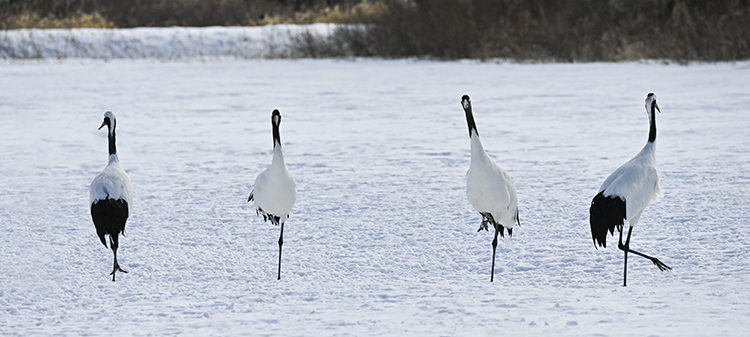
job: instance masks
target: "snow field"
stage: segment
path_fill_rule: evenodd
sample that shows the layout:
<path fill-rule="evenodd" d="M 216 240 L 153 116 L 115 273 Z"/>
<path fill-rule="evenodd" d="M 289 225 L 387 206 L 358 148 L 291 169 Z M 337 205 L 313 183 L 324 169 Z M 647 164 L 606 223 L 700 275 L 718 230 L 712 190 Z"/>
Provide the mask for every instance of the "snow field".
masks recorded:
<path fill-rule="evenodd" d="M 254 27 L 175 27 L 153 28 L 111 29 L 89 29 L 85 28 L 65 29 L 24 29 L 0 31 L 0 59 L 12 60 L 25 59 L 65 59 L 69 58 L 86 59 L 148 59 L 171 60 L 234 59 L 253 59 L 291 57 L 295 54 L 290 48 L 293 36 L 306 32 L 320 36 L 329 35 L 337 26 L 333 24 L 313 24 L 311 25 L 274 25 Z"/>
<path fill-rule="evenodd" d="M 48 334 L 341 335 L 683 335 L 738 336 L 745 332 L 750 311 L 747 232 L 750 171 L 748 64 L 669 66 L 652 63 L 596 64 L 512 64 L 367 60 L 178 62 L 69 60 L 62 62 L 29 62 L 0 64 L 0 270 L 0 333 L 12 335 Z M 645 259 L 630 258 L 628 288 L 622 288 L 622 254 L 611 236 L 609 248 L 594 250 L 588 226 L 588 204 L 607 175 L 638 152 L 646 142 L 648 121 L 642 102 L 648 92 L 656 92 L 662 112 L 657 117 L 657 165 L 665 198 L 648 206 L 632 235 L 633 248 L 658 257 L 675 270 L 662 273 Z M 492 232 L 476 232 L 480 221 L 465 197 L 465 174 L 469 164 L 469 140 L 460 95 L 471 95 L 478 130 L 489 155 L 513 177 L 518 192 L 521 226 L 499 243 L 494 283 L 489 283 Z M 110 283 L 111 252 L 99 243 L 89 215 L 87 185 L 106 164 L 106 131 L 96 130 L 106 109 L 118 115 L 118 154 L 134 185 L 135 205 L 117 256 L 127 273 Z M 247 199 L 255 176 L 270 164 L 272 149 L 270 113 L 276 107 L 282 114 L 281 134 L 286 162 L 298 182 L 298 199 L 286 227 L 281 281 L 276 280 L 278 228 L 262 222 Z"/>

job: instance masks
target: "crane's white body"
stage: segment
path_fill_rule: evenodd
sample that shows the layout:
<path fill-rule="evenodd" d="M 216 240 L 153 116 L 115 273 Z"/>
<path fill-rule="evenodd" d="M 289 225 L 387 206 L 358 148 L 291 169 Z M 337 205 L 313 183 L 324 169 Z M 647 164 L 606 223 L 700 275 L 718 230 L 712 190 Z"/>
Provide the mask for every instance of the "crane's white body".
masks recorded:
<path fill-rule="evenodd" d="M 648 203 L 658 201 L 662 198 L 662 193 L 659 184 L 659 178 L 656 169 L 655 146 L 655 142 L 648 142 L 644 147 L 636 156 L 613 172 L 604 182 L 598 191 L 603 193 L 604 197 L 616 196 L 626 201 L 626 219 L 632 228 L 638 221 Z"/>
<path fill-rule="evenodd" d="M 283 156 L 279 128 L 281 121 L 281 113 L 276 109 L 272 111 L 271 119 L 274 151 L 271 165 L 257 176 L 254 187 L 247 201 L 254 200 L 256 212 L 262 214 L 265 221 L 270 220 L 273 225 L 280 225 L 280 234 L 278 242 L 279 248 L 279 258 L 277 279 L 281 279 L 281 257 L 283 241 L 284 223 L 295 203 L 297 194 L 296 183 L 292 174 L 288 169 L 285 164 Z"/>
<path fill-rule="evenodd" d="M 649 93 L 645 101 L 645 107 L 649 117 L 649 136 L 647 144 L 636 156 L 617 169 L 606 179 L 593 199 L 589 210 L 592 239 L 595 247 L 600 246 L 606 247 L 606 241 L 607 233 L 614 235 L 615 228 L 619 233 L 618 248 L 624 252 L 623 286 L 627 286 L 627 270 L 628 252 L 648 259 L 662 271 L 672 269 L 656 258 L 634 250 L 630 248 L 630 241 L 633 227 L 637 224 L 646 206 L 652 201 L 658 201 L 662 196 L 656 169 L 655 148 L 655 142 L 657 134 L 656 119 L 656 111 L 660 111 L 654 93 Z M 630 222 L 627 236 L 623 244 L 624 220 Z"/>
<path fill-rule="evenodd" d="M 272 162 L 270 166 L 256 177 L 254 187 L 252 192 L 253 198 L 257 212 L 261 212 L 266 216 L 276 216 L 280 218 L 279 223 L 284 223 L 292 209 L 296 201 L 297 192 L 296 183 L 293 175 L 285 165 L 281 144 L 277 143 L 274 147 L 274 152 Z"/>
<path fill-rule="evenodd" d="M 516 189 L 510 176 L 488 156 L 481 143 L 473 115 L 470 97 L 463 94 L 461 101 L 465 113 L 471 144 L 471 160 L 470 167 L 467 173 L 467 198 L 476 211 L 483 217 L 479 230 L 488 230 L 488 225 L 492 225 L 495 231 L 492 243 L 492 265 L 490 282 L 494 281 L 494 269 L 498 235 L 504 236 L 504 229 L 508 231 L 509 236 L 512 236 L 512 229 L 518 221 L 518 213 Z"/>
<path fill-rule="evenodd" d="M 113 283 L 115 280 L 117 271 L 128 273 L 120 267 L 117 258 L 117 251 L 119 244 L 119 235 L 123 233 L 133 206 L 133 191 L 130 179 L 120 164 L 116 149 L 116 120 L 114 115 L 110 110 L 104 113 L 104 119 L 99 129 L 106 125 L 108 130 L 108 144 L 109 160 L 107 165 L 94 179 L 89 187 L 90 205 L 91 214 L 99 239 L 103 245 L 107 247 L 105 237 L 109 235 L 110 248 L 113 253 L 113 269 L 111 273 Z"/>
<path fill-rule="evenodd" d="M 117 200 L 121 199 L 126 201 L 130 210 L 133 206 L 133 191 L 131 181 L 129 177 L 123 169 L 116 154 L 110 154 L 108 165 L 97 175 L 89 186 L 90 198 L 90 203 L 93 204 L 97 202 L 108 198 Z"/>
<path fill-rule="evenodd" d="M 487 155 L 476 132 L 471 133 L 471 161 L 467 176 L 466 190 L 468 200 L 478 213 L 490 213 L 496 222 L 509 229 L 513 228 L 517 220 L 517 196 L 514 184 L 510 176 Z"/>

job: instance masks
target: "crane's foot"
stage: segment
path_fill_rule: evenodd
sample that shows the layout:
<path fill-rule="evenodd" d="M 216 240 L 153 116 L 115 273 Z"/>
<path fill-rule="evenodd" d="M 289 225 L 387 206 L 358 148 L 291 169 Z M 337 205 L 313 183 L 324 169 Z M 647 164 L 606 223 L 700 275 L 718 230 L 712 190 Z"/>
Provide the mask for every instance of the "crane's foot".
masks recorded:
<path fill-rule="evenodd" d="M 112 279 L 113 282 L 115 282 L 115 275 L 116 271 L 119 271 L 124 273 L 128 273 L 128 272 L 120 267 L 119 264 L 117 266 L 116 264 L 113 270 L 113 271 L 109 274 L 113 276 Z"/>
<path fill-rule="evenodd" d="M 659 260 L 655 258 L 654 257 L 651 261 L 662 271 L 667 270 L 672 270 L 672 268 L 668 266 Z"/>
<path fill-rule="evenodd" d="M 480 213 L 481 216 L 482 214 L 482 221 L 478 230 L 478 232 L 484 230 L 489 232 L 488 225 L 495 222 L 492 220 L 492 216 L 488 213 Z"/>

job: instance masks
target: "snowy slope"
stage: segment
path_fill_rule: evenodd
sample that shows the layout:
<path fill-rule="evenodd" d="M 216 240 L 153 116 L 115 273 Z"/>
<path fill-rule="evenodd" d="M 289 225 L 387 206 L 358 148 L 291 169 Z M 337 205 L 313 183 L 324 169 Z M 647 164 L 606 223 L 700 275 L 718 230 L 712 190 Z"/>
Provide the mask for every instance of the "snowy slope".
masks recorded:
<path fill-rule="evenodd" d="M 651 64 L 544 64 L 528 65 L 461 62 L 448 63 L 370 60 L 174 62 L 118 60 L 8 63 L 0 68 L 0 335 L 164 335 L 395 335 L 742 336 L 750 326 L 750 206 L 750 136 L 750 67 L 748 63 L 682 66 Z M 649 205 L 633 233 L 631 247 L 660 258 L 675 270 L 662 273 L 645 259 L 630 258 L 628 288 L 622 288 L 622 253 L 613 247 L 595 250 L 589 231 L 587 207 L 606 175 L 637 153 L 646 142 L 648 121 L 642 102 L 647 92 L 656 92 L 662 112 L 658 115 L 657 164 L 665 196 L 661 202 Z M 521 226 L 499 244 L 494 284 L 489 283 L 492 233 L 475 231 L 480 221 L 465 197 L 465 174 L 469 164 L 469 143 L 460 95 L 472 96 L 477 125 L 487 152 L 513 177 L 518 191 Z M 96 130 L 106 109 L 118 115 L 118 154 L 134 185 L 135 203 L 117 258 L 127 273 L 110 282 L 111 252 L 99 243 L 88 212 L 87 185 L 107 163 L 106 132 Z M 299 197 L 286 226 L 282 280 L 275 280 L 278 228 L 263 222 L 246 201 L 256 175 L 270 163 L 272 150 L 270 112 L 276 107 L 285 118 L 281 127 L 286 163 L 297 179 Z"/>
<path fill-rule="evenodd" d="M 74 58 L 97 59 L 158 59 L 163 60 L 233 58 L 245 59 L 250 58 L 272 58 L 293 56 L 290 46 L 292 36 L 305 32 L 321 36 L 329 35 L 335 28 L 335 24 L 314 24 L 312 25 L 274 25 L 254 27 L 207 27 L 203 28 L 189 27 L 115 29 L 36 29 L 0 30 L 0 59 L 57 59 Z"/>

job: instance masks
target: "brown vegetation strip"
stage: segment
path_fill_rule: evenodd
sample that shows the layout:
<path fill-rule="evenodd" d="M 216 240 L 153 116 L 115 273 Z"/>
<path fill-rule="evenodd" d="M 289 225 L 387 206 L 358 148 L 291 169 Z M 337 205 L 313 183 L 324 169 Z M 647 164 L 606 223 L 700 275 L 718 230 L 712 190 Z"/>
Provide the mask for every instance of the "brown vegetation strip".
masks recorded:
<path fill-rule="evenodd" d="M 619 0 L 601 1 L 579 0 L 391 0 L 373 1 L 343 0 L 105 0 L 0 0 L 0 27 L 6 29 L 42 26 L 90 25 L 99 27 L 249 25 L 284 23 L 336 22 L 362 24 L 341 28 L 331 37 L 318 37 L 311 34 L 300 35 L 295 41 L 299 54 L 308 57 L 423 57 L 449 60 L 465 58 L 482 59 L 501 58 L 519 61 L 549 61 L 578 62 L 659 59 L 679 62 L 744 60 L 750 58 L 750 0 Z M 68 20 L 59 25 L 54 20 Z"/>

